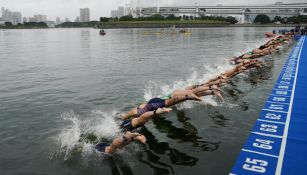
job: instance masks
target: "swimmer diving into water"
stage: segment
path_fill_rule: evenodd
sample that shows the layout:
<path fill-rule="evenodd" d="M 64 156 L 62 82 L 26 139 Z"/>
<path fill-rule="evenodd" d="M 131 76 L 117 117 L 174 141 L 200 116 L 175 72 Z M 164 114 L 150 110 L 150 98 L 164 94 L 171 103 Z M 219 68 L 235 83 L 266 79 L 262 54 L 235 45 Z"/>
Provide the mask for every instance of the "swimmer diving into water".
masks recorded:
<path fill-rule="evenodd" d="M 96 150 L 103 153 L 109 154 L 113 154 L 118 149 L 120 149 L 126 146 L 132 142 L 135 141 L 142 142 L 140 143 L 146 144 L 146 138 L 145 136 L 138 133 L 135 133 L 127 132 L 122 136 L 120 136 L 114 139 L 111 144 L 105 143 L 98 143 L 95 147 Z"/>

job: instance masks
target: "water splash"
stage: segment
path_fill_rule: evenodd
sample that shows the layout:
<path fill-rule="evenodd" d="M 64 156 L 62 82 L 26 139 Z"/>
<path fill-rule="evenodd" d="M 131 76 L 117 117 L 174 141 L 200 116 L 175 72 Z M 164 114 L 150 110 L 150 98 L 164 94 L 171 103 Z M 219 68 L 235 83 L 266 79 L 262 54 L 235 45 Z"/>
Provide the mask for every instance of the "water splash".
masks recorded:
<path fill-rule="evenodd" d="M 88 157 L 95 153 L 94 148 L 96 143 L 101 139 L 106 140 L 110 140 L 120 133 L 120 130 L 116 121 L 114 117 L 117 112 L 116 111 L 108 112 L 103 112 L 99 110 L 94 110 L 90 112 L 90 116 L 83 120 L 80 119 L 81 117 L 72 111 L 63 113 L 61 117 L 64 121 L 68 122 L 67 126 L 62 129 L 58 137 L 60 148 L 60 153 L 64 154 L 64 160 L 66 160 L 70 157 L 72 153 L 76 152 L 80 152 L 84 157 Z M 90 136 L 93 139 L 89 139 Z"/>
<path fill-rule="evenodd" d="M 60 142 L 60 147 L 62 152 L 64 152 L 64 159 L 67 160 L 67 159 L 71 154 L 73 149 L 75 149 L 78 144 L 80 138 L 81 132 L 80 126 L 81 122 L 80 121 L 74 113 L 75 112 L 68 112 L 61 115 L 62 119 L 66 121 L 70 121 L 72 123 L 68 127 L 63 129 L 60 134 L 59 138 Z"/>

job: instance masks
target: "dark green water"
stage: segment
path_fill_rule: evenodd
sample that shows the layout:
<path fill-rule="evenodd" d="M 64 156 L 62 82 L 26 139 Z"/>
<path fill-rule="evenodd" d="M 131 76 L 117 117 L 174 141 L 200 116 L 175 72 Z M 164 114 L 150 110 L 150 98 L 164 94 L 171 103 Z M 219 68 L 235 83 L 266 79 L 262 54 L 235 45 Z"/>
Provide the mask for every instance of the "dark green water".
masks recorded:
<path fill-rule="evenodd" d="M 208 29 L 191 29 L 191 35 L 170 35 L 170 29 L 136 29 L 106 30 L 107 35 L 102 37 L 98 36 L 98 30 L 90 29 L 12 30 L 0 31 L 0 174 L 115 174 L 218 174 L 228 174 L 272 88 L 281 68 L 291 49 L 286 45 L 280 53 L 265 57 L 266 67 L 260 70 L 251 70 L 237 76 L 227 85 L 223 87 L 225 102 L 221 102 L 215 98 L 206 97 L 202 103 L 187 102 L 173 108 L 173 111 L 150 122 L 141 131 L 148 139 L 149 145 L 132 144 L 112 157 L 104 157 L 94 152 L 92 144 L 78 146 L 81 134 L 93 133 L 99 137 L 113 138 L 118 130 L 116 118 L 117 113 L 122 113 L 152 97 L 164 95 L 175 89 L 182 88 L 188 85 L 201 82 L 230 68 L 225 59 L 256 47 L 265 42 L 264 33 L 273 30 L 273 28 L 210 28 Z M 161 30 L 168 34 L 157 35 Z M 77 146 L 78 150 L 73 149 Z"/>

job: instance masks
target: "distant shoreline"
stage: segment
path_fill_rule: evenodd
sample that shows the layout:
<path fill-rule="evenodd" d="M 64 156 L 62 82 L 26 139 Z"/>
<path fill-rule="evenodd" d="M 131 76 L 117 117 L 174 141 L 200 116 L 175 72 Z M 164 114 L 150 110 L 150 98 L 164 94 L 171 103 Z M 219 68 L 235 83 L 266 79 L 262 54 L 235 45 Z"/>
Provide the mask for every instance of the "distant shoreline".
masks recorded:
<path fill-rule="evenodd" d="M 120 23 L 100 23 L 95 26 L 86 26 L 66 27 L 46 28 L 39 28 L 35 27 L 31 28 L 9 28 L 1 27 L 0 25 L 0 30 L 6 30 L 33 29 L 46 29 L 67 28 L 84 28 L 105 29 L 119 29 L 138 28 L 170 28 L 174 26 L 177 28 L 213 28 L 234 27 L 294 27 L 298 25 L 303 25 L 301 24 L 238 24 L 218 23 L 166 23 L 148 22 L 144 22 L 144 23 L 140 22 L 136 23 L 126 22 L 122 22 Z M 305 25 L 307 24 L 302 24 Z"/>
<path fill-rule="evenodd" d="M 239 24 L 219 23 L 151 23 L 147 22 L 149 23 L 114 23 L 116 24 L 108 23 L 101 23 L 94 28 L 101 29 L 111 29 L 130 28 L 170 28 L 174 26 L 177 28 L 206 28 L 225 27 L 293 27 L 299 24 L 286 24 L 288 25 L 282 24 Z"/>

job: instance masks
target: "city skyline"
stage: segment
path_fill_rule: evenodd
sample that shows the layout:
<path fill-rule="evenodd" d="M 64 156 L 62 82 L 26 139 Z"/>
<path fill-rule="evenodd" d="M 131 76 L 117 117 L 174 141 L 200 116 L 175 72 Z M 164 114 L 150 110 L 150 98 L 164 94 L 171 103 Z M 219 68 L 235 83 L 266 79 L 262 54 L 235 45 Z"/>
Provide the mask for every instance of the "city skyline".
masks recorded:
<path fill-rule="evenodd" d="M 158 0 L 154 2 L 147 0 L 116 0 L 112 2 L 103 2 L 100 0 L 66 0 L 64 3 L 63 0 L 55 0 L 51 1 L 45 0 L 1 0 L 1 6 L 11 10 L 21 12 L 23 17 L 30 17 L 36 14 L 43 14 L 48 16 L 48 20 L 55 21 L 58 16 L 62 19 L 68 18 L 72 20 L 76 19 L 76 17 L 80 16 L 80 8 L 89 8 L 91 12 L 91 20 L 99 20 L 99 17 L 111 17 L 111 10 L 117 10 L 119 6 L 125 6 L 133 1 L 134 7 L 137 3 L 140 6 L 159 6 L 182 5 L 215 5 L 219 4 L 228 5 L 244 5 L 267 4 L 271 4 L 282 0 L 234 0 L 230 2 L 226 0 L 218 0 L 214 1 L 206 0 L 196 0 L 192 2 L 187 2 L 183 0 Z M 281 1 L 285 3 L 290 2 L 292 3 L 297 2 L 303 2 L 303 0 L 290 0 L 286 1 Z M 37 8 L 38 5 L 41 8 Z"/>

